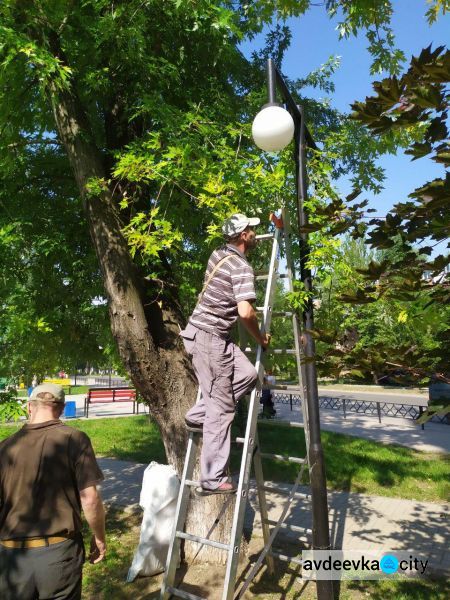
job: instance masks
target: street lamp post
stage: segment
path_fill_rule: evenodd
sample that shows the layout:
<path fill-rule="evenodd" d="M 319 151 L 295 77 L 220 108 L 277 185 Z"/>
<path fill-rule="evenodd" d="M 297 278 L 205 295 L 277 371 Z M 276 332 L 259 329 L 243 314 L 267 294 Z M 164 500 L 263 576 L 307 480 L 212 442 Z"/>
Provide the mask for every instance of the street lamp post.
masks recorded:
<path fill-rule="evenodd" d="M 255 143 L 265 151 L 278 151 L 285 147 L 294 136 L 294 157 L 296 169 L 297 215 L 300 243 L 300 275 L 306 291 L 310 293 L 302 314 L 302 333 L 300 343 L 302 354 L 303 390 L 306 397 L 308 412 L 308 436 L 309 442 L 308 453 L 313 513 L 313 550 L 331 550 L 329 530 L 326 482 L 323 451 L 321 442 L 317 376 L 315 357 L 315 343 L 312 333 L 314 325 L 311 270 L 307 267 L 310 250 L 307 231 L 308 217 L 305 207 L 307 197 L 306 148 L 317 148 L 306 126 L 303 108 L 296 104 L 273 61 L 269 58 L 267 66 L 268 103 L 256 117 L 252 129 Z M 317 582 L 318 600 L 333 600 L 333 589 L 332 580 Z M 277 86 L 281 94 L 287 110 L 276 103 L 276 90 Z M 279 120 L 276 114 L 273 109 L 286 113 Z M 272 138 L 270 131 L 274 128 L 276 132 Z"/>

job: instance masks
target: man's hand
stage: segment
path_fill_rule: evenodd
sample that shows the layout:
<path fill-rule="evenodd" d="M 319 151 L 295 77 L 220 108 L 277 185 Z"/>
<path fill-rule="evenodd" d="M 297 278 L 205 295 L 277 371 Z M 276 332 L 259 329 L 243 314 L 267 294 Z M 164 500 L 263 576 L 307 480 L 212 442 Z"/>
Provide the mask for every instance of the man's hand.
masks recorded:
<path fill-rule="evenodd" d="M 96 564 L 100 562 L 105 558 L 106 552 L 106 544 L 104 540 L 101 540 L 95 536 L 92 536 L 91 540 L 89 560 L 90 564 Z"/>
<path fill-rule="evenodd" d="M 91 542 L 89 560 L 93 564 L 98 563 L 104 559 L 106 551 L 105 520 L 105 516 L 104 507 L 99 493 L 94 484 L 80 491 L 80 498 L 84 515 L 93 534 Z"/>
<path fill-rule="evenodd" d="M 261 336 L 260 344 L 264 350 L 269 346 L 271 339 L 271 335 L 266 333 Z"/>
<path fill-rule="evenodd" d="M 271 336 L 268 334 L 261 334 L 260 327 L 256 315 L 256 313 L 252 305 L 249 301 L 242 301 L 238 303 L 238 313 L 242 323 L 258 344 L 259 344 L 265 349 L 269 346 Z"/>

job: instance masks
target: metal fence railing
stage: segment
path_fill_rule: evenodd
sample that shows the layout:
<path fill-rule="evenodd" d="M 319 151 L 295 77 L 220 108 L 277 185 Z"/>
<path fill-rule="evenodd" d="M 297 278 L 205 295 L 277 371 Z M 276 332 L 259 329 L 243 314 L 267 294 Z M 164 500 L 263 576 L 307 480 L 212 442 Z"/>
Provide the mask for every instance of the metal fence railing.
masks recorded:
<path fill-rule="evenodd" d="M 324 409 L 337 410 L 342 410 L 345 418 L 347 412 L 373 415 L 378 417 L 385 416 L 404 418 L 415 420 L 424 412 L 424 406 L 407 403 L 393 403 L 389 402 L 364 400 L 357 400 L 352 398 L 338 397 L 319 395 L 319 407 Z M 275 392 L 272 397 L 274 402 L 282 404 L 289 404 L 291 408 L 295 405 L 300 405 L 301 401 L 301 396 L 294 393 L 285 393 Z M 450 425 L 450 419 L 448 414 L 443 416 L 433 416 L 430 422 L 439 422 L 445 424 Z"/>
<path fill-rule="evenodd" d="M 121 387 L 134 387 L 128 381 L 123 378 L 110 377 L 108 375 L 95 378 L 95 383 L 92 387 L 114 387 L 112 388 Z"/>

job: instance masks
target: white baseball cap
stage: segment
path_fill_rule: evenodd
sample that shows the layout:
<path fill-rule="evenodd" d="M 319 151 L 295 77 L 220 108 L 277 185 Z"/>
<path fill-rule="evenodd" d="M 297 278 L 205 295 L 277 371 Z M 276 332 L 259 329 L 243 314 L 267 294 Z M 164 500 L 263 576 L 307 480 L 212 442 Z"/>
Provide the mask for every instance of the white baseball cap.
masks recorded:
<path fill-rule="evenodd" d="M 248 217 L 242 214 L 237 213 L 226 219 L 222 227 L 222 231 L 225 237 L 232 238 L 236 236 L 246 229 L 249 226 L 254 227 L 260 224 L 260 219 L 256 217 Z"/>
<path fill-rule="evenodd" d="M 60 403 L 64 403 L 65 399 L 65 394 L 63 388 L 59 385 L 48 383 L 44 383 L 34 388 L 32 392 L 30 397 L 30 401 L 43 401 L 38 395 L 43 393 L 47 394 L 51 394 L 53 396 L 53 400 L 48 400 L 49 402 Z"/>

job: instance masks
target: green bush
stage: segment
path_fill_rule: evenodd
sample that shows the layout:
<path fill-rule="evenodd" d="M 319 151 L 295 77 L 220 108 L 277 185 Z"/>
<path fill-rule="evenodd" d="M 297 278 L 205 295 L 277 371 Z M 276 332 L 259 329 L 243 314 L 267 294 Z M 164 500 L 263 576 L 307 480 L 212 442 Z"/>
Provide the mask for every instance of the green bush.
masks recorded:
<path fill-rule="evenodd" d="M 6 390 L 0 390 L 0 422 L 17 421 L 20 417 L 28 415 L 26 406 L 27 398 L 18 398 L 16 389 L 8 389 Z"/>

